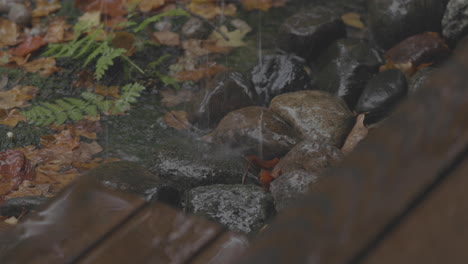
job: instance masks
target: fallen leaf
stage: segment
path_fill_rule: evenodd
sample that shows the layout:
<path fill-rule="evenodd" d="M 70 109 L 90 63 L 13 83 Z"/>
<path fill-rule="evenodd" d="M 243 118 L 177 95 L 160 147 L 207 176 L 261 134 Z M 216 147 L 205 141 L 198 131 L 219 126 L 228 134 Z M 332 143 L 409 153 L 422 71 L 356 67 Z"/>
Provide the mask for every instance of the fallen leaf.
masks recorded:
<path fill-rule="evenodd" d="M 90 26 L 91 27 L 96 27 L 100 24 L 101 18 L 101 12 L 99 11 L 89 11 L 91 12 L 86 12 L 78 18 L 78 22 L 84 23 Z"/>
<path fill-rule="evenodd" d="M 356 28 L 361 29 L 365 28 L 365 26 L 362 22 L 360 18 L 360 14 L 353 12 L 349 12 L 342 15 L 341 18 L 346 25 Z"/>
<path fill-rule="evenodd" d="M 5 125 L 12 127 L 15 127 L 19 121 L 26 121 L 26 118 L 22 115 L 19 113 L 18 109 L 15 108 L 13 109 L 8 110 L 4 109 L 0 109 L 0 124 Z"/>
<path fill-rule="evenodd" d="M 164 122 L 170 127 L 179 130 L 186 130 L 190 129 L 191 126 L 188 120 L 187 113 L 184 111 L 169 111 L 171 112 L 167 112 L 164 116 Z"/>
<path fill-rule="evenodd" d="M 61 17 L 53 19 L 50 23 L 49 23 L 46 35 L 44 37 L 44 41 L 47 43 L 58 43 L 68 41 L 72 39 L 74 35 L 70 34 L 66 34 L 68 29 L 69 30 L 71 26 L 70 25 L 66 23 L 65 18 Z"/>
<path fill-rule="evenodd" d="M 12 216 L 12 217 L 7 218 L 9 219 L 4 220 L 4 222 L 10 225 L 16 225 L 18 223 L 18 219 L 16 217 Z"/>
<path fill-rule="evenodd" d="M 61 6 L 58 0 L 35 0 L 36 7 L 32 12 L 32 16 L 35 17 L 40 17 L 47 16 L 52 13 L 60 9 L 62 7 Z"/>
<path fill-rule="evenodd" d="M 198 81 L 202 79 L 209 78 L 210 78 L 221 72 L 228 70 L 227 68 L 221 65 L 215 64 L 214 65 L 206 66 L 202 66 L 195 70 L 191 71 L 185 71 L 179 72 L 175 74 L 175 78 L 179 81 Z"/>
<path fill-rule="evenodd" d="M 138 6 L 141 12 L 148 12 L 156 9 L 159 8 L 165 4 L 165 0 L 143 0 L 138 3 Z"/>
<path fill-rule="evenodd" d="M 171 89 L 170 89 L 159 91 L 162 97 L 161 102 L 163 106 L 171 108 L 176 106 L 182 103 L 188 102 L 193 99 L 193 92 L 188 90 L 175 91 Z"/>
<path fill-rule="evenodd" d="M 17 24 L 9 20 L 4 19 L 0 18 L 0 47 L 10 46 L 15 45 L 18 43 L 19 32 L 19 28 Z"/>
<path fill-rule="evenodd" d="M 56 62 L 54 58 L 52 57 L 47 57 L 43 58 L 40 58 L 22 65 L 22 67 L 25 71 L 39 74 L 42 76 L 47 77 L 54 73 L 55 72 L 57 72 L 60 68 L 55 66 Z"/>
<path fill-rule="evenodd" d="M 208 39 L 216 41 L 216 45 L 218 46 L 225 47 L 241 47 L 246 45 L 246 43 L 242 41 L 242 40 L 248 32 L 243 31 L 245 30 L 237 29 L 232 31 L 228 31 L 227 27 L 223 25 L 218 29 L 226 36 L 230 39 L 226 40 L 219 32 L 215 31 L 214 30 L 208 38 Z"/>
<path fill-rule="evenodd" d="M 33 99 L 39 91 L 38 87 L 30 86 L 17 86 L 7 91 L 0 91 L 0 109 L 8 109 L 18 107 L 24 107 L 29 105 L 26 101 Z"/>
<path fill-rule="evenodd" d="M 103 129 L 100 122 L 83 119 L 78 122 L 72 124 L 68 124 L 66 125 L 69 130 L 73 131 L 73 134 L 77 136 L 81 136 L 85 137 L 89 139 L 95 139 L 97 138 L 96 133 L 101 131 L 102 133 Z"/>
<path fill-rule="evenodd" d="M 179 46 L 180 44 L 180 39 L 179 34 L 169 31 L 159 31 L 153 33 L 153 36 L 157 42 L 158 43 L 163 45 L 172 46 Z"/>
<path fill-rule="evenodd" d="M 241 0 L 241 2 L 243 6 L 245 9 L 250 11 L 251 10 L 258 9 L 263 11 L 266 12 L 271 8 L 273 4 L 273 0 Z"/>
<path fill-rule="evenodd" d="M 188 6 L 188 9 L 192 12 L 207 19 L 211 19 L 214 18 L 219 15 L 226 16 L 235 16 L 237 10 L 235 5 L 233 4 L 228 4 L 221 7 L 216 4 L 216 1 L 191 1 Z"/>
<path fill-rule="evenodd" d="M 24 56 L 34 51 L 47 44 L 43 39 L 41 36 L 28 36 L 20 45 L 15 48 L 11 50 L 11 54 L 15 56 Z"/>
<path fill-rule="evenodd" d="M 126 50 L 127 51 L 123 54 L 129 57 L 133 55 L 136 50 L 135 43 L 135 36 L 132 34 L 128 32 L 124 31 L 120 31 L 115 33 L 113 38 L 112 41 L 112 46 L 116 48 L 122 48 Z"/>
<path fill-rule="evenodd" d="M 269 190 L 270 183 L 274 180 L 274 179 L 271 174 L 268 170 L 262 169 L 259 174 L 259 178 L 261 183 L 265 189 Z"/>
<path fill-rule="evenodd" d="M 84 12 L 98 11 L 102 13 L 111 17 L 118 17 L 126 15 L 128 6 L 126 0 L 74 0 L 74 6 L 80 9 Z"/>
<path fill-rule="evenodd" d="M 368 133 L 368 129 L 364 124 L 365 114 L 361 114 L 357 116 L 355 125 L 351 131 L 348 135 L 342 148 L 341 149 L 342 153 L 346 155 L 352 152 L 357 145 L 361 141 L 366 137 Z"/>
<path fill-rule="evenodd" d="M 0 182 L 10 182 L 15 183 L 10 186 L 13 187 L 18 187 L 20 183 L 24 180 L 33 180 L 36 175 L 33 167 L 31 163 L 24 154 L 24 153 L 18 150 L 8 150 L 4 152 L 0 152 Z"/>
<path fill-rule="evenodd" d="M 106 86 L 101 84 L 97 84 L 95 88 L 95 93 L 98 94 L 105 96 L 109 96 L 117 99 L 120 98 L 119 90 L 119 86 Z"/>

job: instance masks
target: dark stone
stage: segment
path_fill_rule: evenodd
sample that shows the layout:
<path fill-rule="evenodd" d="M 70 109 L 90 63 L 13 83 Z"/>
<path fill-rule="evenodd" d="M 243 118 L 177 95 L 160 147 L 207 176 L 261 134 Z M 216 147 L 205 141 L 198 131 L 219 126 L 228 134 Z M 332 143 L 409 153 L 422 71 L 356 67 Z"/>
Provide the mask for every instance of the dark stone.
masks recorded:
<path fill-rule="evenodd" d="M 303 170 L 309 173 L 319 173 L 324 169 L 339 161 L 343 158 L 343 153 L 337 148 L 324 142 L 313 140 L 305 140 L 295 146 L 287 155 L 283 157 L 275 167 L 272 174 L 276 176 L 298 170 Z"/>
<path fill-rule="evenodd" d="M 157 175 L 150 172 L 136 163 L 128 161 L 117 161 L 119 162 L 105 163 L 91 170 L 86 173 L 89 177 L 97 180 L 103 185 L 112 189 L 116 189 L 136 194 L 143 197 L 149 201 L 160 201 L 175 206 L 180 206 L 181 196 L 179 192 L 172 184 L 167 181 L 162 179 Z"/>
<path fill-rule="evenodd" d="M 258 183 L 257 177 L 247 171 L 247 163 L 236 151 L 226 148 L 213 145 L 205 142 L 181 138 L 174 138 L 167 141 L 158 148 L 153 156 L 153 165 L 150 170 L 165 180 L 171 183 L 181 191 L 200 186 L 216 184 L 232 184 L 241 183 L 244 173 L 248 183 Z"/>
<path fill-rule="evenodd" d="M 6 216 L 10 217 L 13 216 L 18 217 L 28 211 L 35 209 L 49 200 L 48 198 L 39 196 L 30 196 L 26 197 L 22 197 L 9 199 L 0 206 L 0 216 Z"/>
<path fill-rule="evenodd" d="M 204 91 L 200 94 L 196 108 L 192 113 L 191 119 L 195 122 L 202 128 L 211 128 L 217 125 L 222 118 L 228 113 L 234 110 L 249 106 L 255 105 L 255 92 L 253 89 L 252 83 L 244 78 L 242 74 L 238 72 L 224 72 L 216 76 L 213 81 L 209 83 Z"/>
<path fill-rule="evenodd" d="M 205 138 L 210 141 L 221 144 L 226 144 L 233 148 L 237 148 L 246 155 L 256 155 L 264 159 L 271 159 L 276 157 L 280 157 L 287 153 L 299 140 L 299 136 L 295 130 L 282 119 L 274 113 L 262 107 L 252 106 L 233 111 L 224 117 L 214 131 Z"/>
<path fill-rule="evenodd" d="M 210 26 L 202 20 L 198 18 L 194 17 L 191 17 L 182 27 L 181 32 L 182 36 L 183 36 L 187 38 L 202 39 L 206 38 L 210 34 L 211 30 Z"/>
<path fill-rule="evenodd" d="M 258 231 L 265 225 L 269 218 L 273 216 L 274 212 L 273 198 L 260 187 L 252 185 L 237 185 L 214 185 L 195 188 L 189 191 L 186 198 L 186 211 L 202 215 L 219 222 L 232 230 L 253 234 Z"/>
<path fill-rule="evenodd" d="M 309 185 L 316 182 L 318 178 L 317 174 L 312 174 L 302 170 L 297 170 L 282 175 L 273 181 L 270 185 L 270 191 L 274 199 L 275 203 L 275 209 L 279 212 L 294 205 L 295 201 L 302 196 L 307 193 L 309 189 Z"/>
<path fill-rule="evenodd" d="M 429 77 L 433 75 L 436 70 L 436 68 L 432 67 L 425 67 L 420 69 L 410 78 L 408 86 L 408 92 L 409 94 L 413 94 L 421 89 L 425 84 Z"/>
<path fill-rule="evenodd" d="M 32 16 L 32 12 L 23 4 L 13 4 L 10 9 L 8 15 L 8 19 L 19 25 L 28 25 L 31 21 Z"/>
<path fill-rule="evenodd" d="M 448 0 L 368 0 L 369 30 L 374 41 L 383 49 L 389 49 L 395 44 L 408 37 L 416 34 L 428 31 L 441 32 L 441 21 Z"/>
<path fill-rule="evenodd" d="M 324 65 L 322 69 L 317 76 L 317 84 L 320 89 L 324 90 L 344 99 L 348 106 L 352 109 L 356 103 L 366 83 L 378 70 L 378 68 L 381 64 L 381 59 L 377 51 L 371 48 L 368 44 L 363 41 L 352 39 L 342 39 L 335 42 L 318 60 L 318 66 Z"/>
<path fill-rule="evenodd" d="M 282 118 L 296 130 L 299 131 L 302 137 L 317 140 L 322 140 L 332 145 L 340 147 L 353 125 L 353 115 L 343 100 L 323 91 L 313 90 L 315 91 L 302 91 L 284 94 L 274 98 L 271 103 L 270 110 Z"/>
<path fill-rule="evenodd" d="M 380 120 L 387 115 L 400 100 L 406 96 L 407 92 L 407 83 L 405 75 L 399 70 L 395 69 L 391 69 L 378 74 L 368 82 L 355 108 L 356 112 L 361 113 L 369 112 L 366 116 L 365 123 L 369 124 Z"/>
<path fill-rule="evenodd" d="M 452 44 L 456 42 L 465 36 L 468 32 L 468 1 L 453 0 L 449 0 L 444 14 L 442 20 L 442 33 L 445 38 Z"/>
<path fill-rule="evenodd" d="M 304 68 L 304 63 L 300 61 L 300 59 L 292 55 L 268 55 L 263 57 L 261 62 L 254 67 L 251 72 L 252 80 L 257 94 L 261 103 L 266 106 L 272 98 L 282 93 L 312 89 L 311 80 Z"/>
<path fill-rule="evenodd" d="M 279 29 L 278 40 L 279 48 L 298 55 L 310 61 L 316 58 L 330 43 L 339 38 L 345 37 L 346 33 L 344 24 L 340 17 L 331 9 L 323 7 L 314 7 L 300 12 L 286 19 Z"/>

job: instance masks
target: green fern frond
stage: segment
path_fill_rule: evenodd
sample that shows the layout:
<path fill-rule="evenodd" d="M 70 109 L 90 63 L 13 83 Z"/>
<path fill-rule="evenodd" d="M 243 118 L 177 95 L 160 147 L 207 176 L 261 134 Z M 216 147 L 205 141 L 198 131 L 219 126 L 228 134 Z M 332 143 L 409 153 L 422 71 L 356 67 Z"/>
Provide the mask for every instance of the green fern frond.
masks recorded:
<path fill-rule="evenodd" d="M 148 18 L 143 21 L 139 26 L 134 29 L 134 32 L 138 32 L 142 30 L 147 27 L 150 23 L 154 23 L 159 21 L 160 20 L 165 17 L 185 16 L 189 16 L 189 13 L 182 9 L 177 9 L 174 9 L 166 11 L 162 13 Z"/>
<path fill-rule="evenodd" d="M 101 58 L 100 56 L 96 62 L 96 66 L 95 75 L 97 80 L 100 80 L 104 74 L 107 69 L 114 64 L 114 59 L 120 56 L 126 52 L 126 50 L 121 48 L 115 48 L 107 47 L 103 50 Z"/>

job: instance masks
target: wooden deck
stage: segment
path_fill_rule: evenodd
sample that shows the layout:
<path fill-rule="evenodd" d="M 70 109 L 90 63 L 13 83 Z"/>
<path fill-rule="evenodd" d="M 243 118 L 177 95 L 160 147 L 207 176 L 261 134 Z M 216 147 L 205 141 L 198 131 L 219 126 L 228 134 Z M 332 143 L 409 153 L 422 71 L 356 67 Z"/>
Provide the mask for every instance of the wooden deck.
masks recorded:
<path fill-rule="evenodd" d="M 312 187 L 310 194 L 291 208 L 281 213 L 271 226 L 264 232 L 245 250 L 246 238 L 241 235 L 229 232 L 217 225 L 194 216 L 190 216 L 161 204 L 149 204 L 134 196 L 101 188 L 88 179 L 79 181 L 46 206 L 43 210 L 31 215 L 13 230 L 0 235 L 0 263 L 244 263 L 322 263 L 326 264 L 351 263 L 468 263 L 468 157 L 468 47 L 454 55 L 453 60 L 434 76 L 422 91 L 405 102 L 387 122 L 373 133 L 338 167 L 328 172 L 319 183 Z"/>

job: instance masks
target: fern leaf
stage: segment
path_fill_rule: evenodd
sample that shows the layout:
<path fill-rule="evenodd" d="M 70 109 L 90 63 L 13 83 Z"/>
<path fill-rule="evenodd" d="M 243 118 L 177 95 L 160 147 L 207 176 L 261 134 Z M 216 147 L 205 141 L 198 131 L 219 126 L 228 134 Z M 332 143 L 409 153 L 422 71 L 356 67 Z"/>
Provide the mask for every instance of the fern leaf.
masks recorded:
<path fill-rule="evenodd" d="M 176 8 L 176 9 L 169 10 L 162 13 L 148 18 L 143 21 L 139 26 L 134 29 L 134 32 L 138 32 L 142 30 L 147 27 L 150 23 L 158 22 L 161 19 L 165 17 L 184 16 L 189 16 L 189 13 L 182 9 L 180 9 Z"/>
<path fill-rule="evenodd" d="M 108 114 L 110 110 L 114 105 L 114 101 L 109 100 L 105 100 L 105 101 L 98 102 L 97 105 L 102 112 Z"/>
<path fill-rule="evenodd" d="M 85 113 L 93 117 L 97 117 L 98 114 L 98 110 L 96 105 L 91 104 L 87 106 L 83 109 Z"/>
<path fill-rule="evenodd" d="M 97 60 L 96 65 L 95 75 L 97 80 L 100 80 L 104 74 L 107 69 L 114 64 L 113 60 L 117 57 L 121 55 L 126 52 L 126 50 L 121 48 L 117 48 L 117 49 L 109 47 L 107 47 L 103 52 L 102 56 Z"/>
<path fill-rule="evenodd" d="M 95 104 L 104 100 L 104 96 L 97 94 L 89 92 L 83 92 L 81 95 L 82 98 Z"/>
<path fill-rule="evenodd" d="M 86 67 L 90 62 L 101 54 L 103 53 L 106 48 L 109 48 L 107 42 L 104 42 L 100 44 L 93 52 L 88 55 L 84 63 L 83 67 Z"/>
<path fill-rule="evenodd" d="M 92 44 L 96 44 L 96 40 L 94 38 L 93 34 L 85 37 L 83 43 L 85 44 L 81 45 L 80 44 L 79 50 L 76 55 L 73 56 L 74 59 L 78 58 L 85 54 L 90 52 L 92 49 L 90 48 L 94 45 Z"/>
<path fill-rule="evenodd" d="M 55 116 L 55 123 L 56 125 L 60 125 L 64 123 L 68 118 L 68 116 L 63 108 L 58 105 L 46 102 L 44 102 L 41 104 L 51 110 Z"/>

